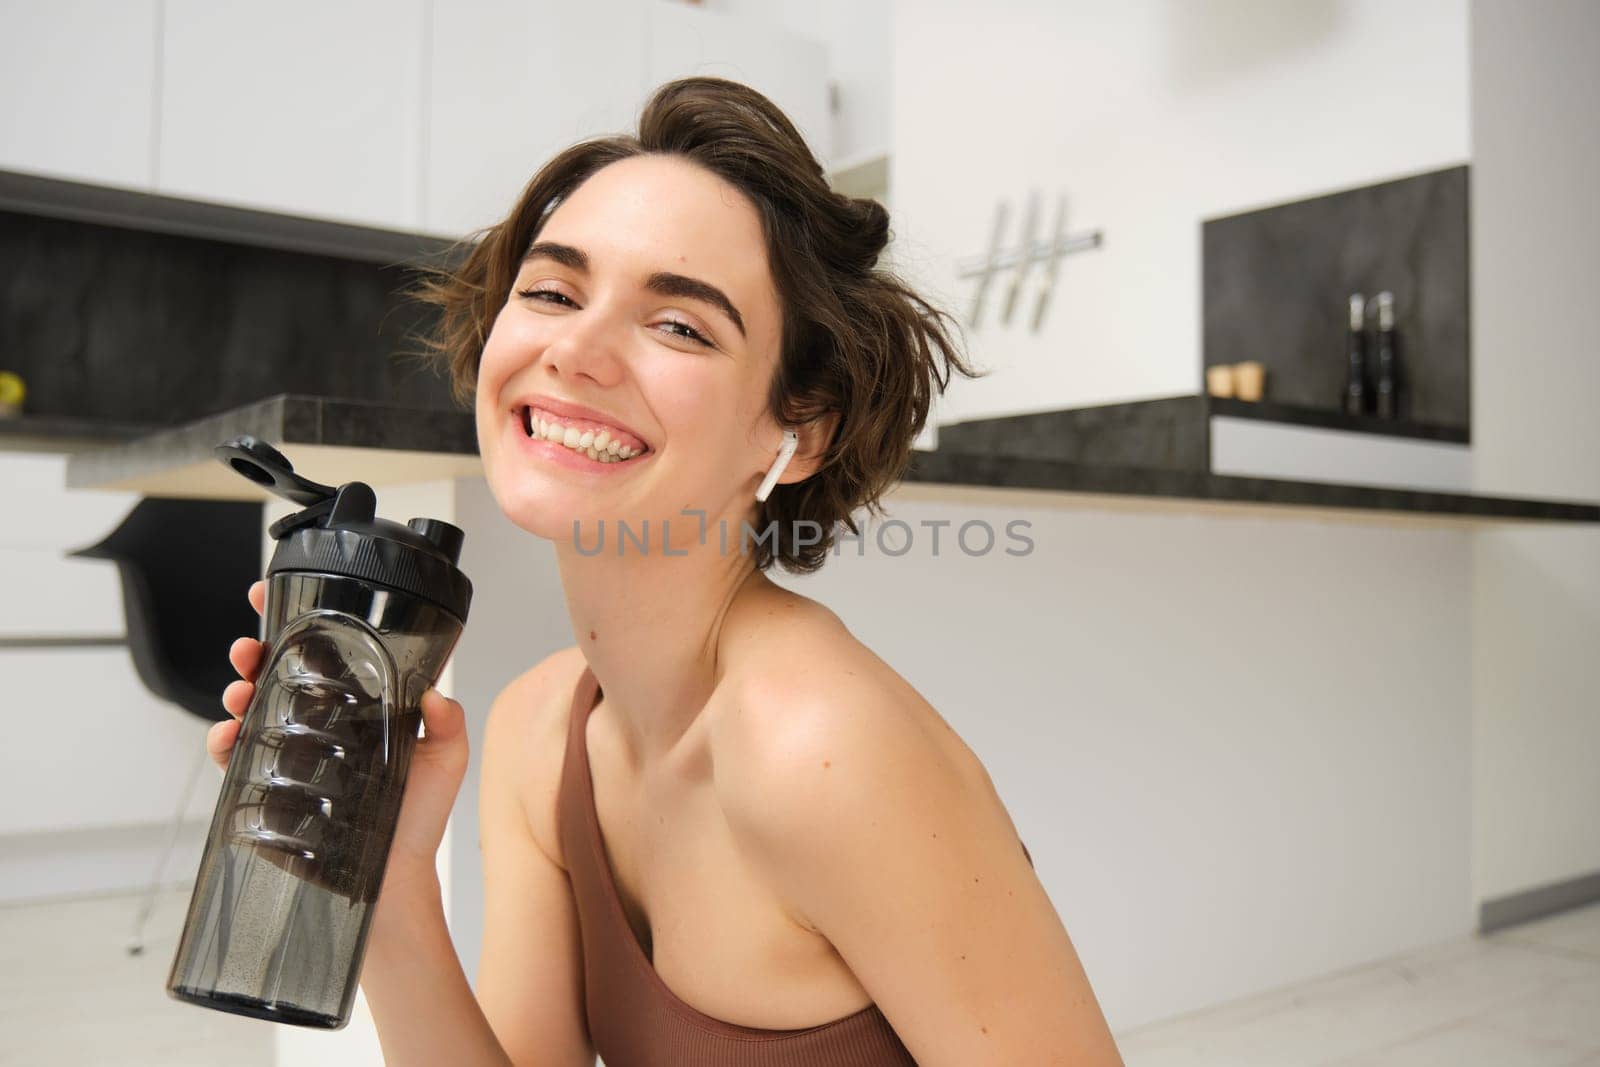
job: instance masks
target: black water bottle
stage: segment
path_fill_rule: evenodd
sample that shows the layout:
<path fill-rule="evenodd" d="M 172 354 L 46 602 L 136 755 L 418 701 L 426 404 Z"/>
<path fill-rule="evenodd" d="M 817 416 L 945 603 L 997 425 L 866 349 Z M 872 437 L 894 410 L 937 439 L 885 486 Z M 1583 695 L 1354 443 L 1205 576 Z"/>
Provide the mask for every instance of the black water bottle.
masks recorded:
<path fill-rule="evenodd" d="M 375 517 L 374 490 L 359 481 L 333 488 L 303 479 L 275 448 L 245 435 L 216 448 L 219 460 L 271 491 L 305 507 L 268 529 L 277 546 L 268 565 L 262 661 L 221 788 L 167 988 L 176 999 L 240 1015 L 309 1027 L 339 1029 L 349 1020 L 421 717 L 420 696 L 436 682 L 463 629 L 472 587 L 458 567 L 463 531 L 438 519 L 413 518 L 405 525 Z"/>

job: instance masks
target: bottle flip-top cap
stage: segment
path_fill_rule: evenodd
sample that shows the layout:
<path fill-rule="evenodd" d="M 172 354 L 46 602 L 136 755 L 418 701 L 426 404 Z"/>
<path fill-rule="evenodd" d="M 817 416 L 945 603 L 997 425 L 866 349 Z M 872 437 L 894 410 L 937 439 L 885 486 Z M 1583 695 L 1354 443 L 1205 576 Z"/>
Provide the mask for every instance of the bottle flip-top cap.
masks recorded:
<path fill-rule="evenodd" d="M 303 571 L 349 576 L 392 587 L 432 601 L 465 622 L 472 595 L 471 583 L 458 567 L 464 532 L 442 519 L 413 517 L 406 525 L 376 517 L 376 495 L 366 483 L 355 481 L 334 487 L 311 481 L 296 473 L 287 458 L 271 445 L 250 435 L 239 435 L 213 449 L 220 462 L 274 494 L 303 506 L 302 510 L 274 522 L 268 532 L 277 543 L 266 574 Z"/>

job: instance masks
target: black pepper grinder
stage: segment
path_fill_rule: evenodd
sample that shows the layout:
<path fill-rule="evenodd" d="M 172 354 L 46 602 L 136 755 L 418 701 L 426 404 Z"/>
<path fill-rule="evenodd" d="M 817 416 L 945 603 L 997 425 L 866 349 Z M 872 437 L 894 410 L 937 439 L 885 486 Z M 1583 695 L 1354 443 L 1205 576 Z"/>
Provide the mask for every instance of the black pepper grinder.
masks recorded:
<path fill-rule="evenodd" d="M 268 567 L 261 667 L 225 774 L 167 988 L 179 1000 L 249 1017 L 309 1027 L 339 1030 L 349 1019 L 421 717 L 420 696 L 435 683 L 463 630 L 472 586 L 458 567 L 464 532 L 436 518 L 413 518 L 405 525 L 376 517 L 374 491 L 361 481 L 330 487 L 303 479 L 277 449 L 248 435 L 216 447 L 218 458 L 238 473 L 305 508 L 268 528 L 277 545 Z"/>
<path fill-rule="evenodd" d="M 1401 402 L 1401 387 L 1396 344 L 1395 318 L 1392 293 L 1383 290 L 1376 297 L 1378 323 L 1376 337 L 1376 413 L 1382 418 L 1395 419 L 1400 418 Z"/>
<path fill-rule="evenodd" d="M 1349 296 L 1349 311 L 1346 342 L 1347 373 L 1342 400 L 1342 410 L 1349 415 L 1363 415 L 1369 412 L 1365 328 L 1365 306 L 1363 294 L 1355 293 Z"/>

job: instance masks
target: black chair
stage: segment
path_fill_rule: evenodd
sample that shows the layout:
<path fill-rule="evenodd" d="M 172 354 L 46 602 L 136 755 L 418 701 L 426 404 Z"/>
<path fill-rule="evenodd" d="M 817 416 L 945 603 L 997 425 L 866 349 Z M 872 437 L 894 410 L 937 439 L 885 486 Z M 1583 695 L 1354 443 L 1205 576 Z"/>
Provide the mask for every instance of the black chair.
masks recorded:
<path fill-rule="evenodd" d="M 260 621 L 244 597 L 250 585 L 262 576 L 263 503 L 150 497 L 137 504 L 111 534 L 93 546 L 68 553 L 70 557 L 105 559 L 115 562 L 120 575 L 128 646 L 139 678 L 150 691 L 196 717 L 213 723 L 229 716 L 221 704 L 222 690 L 237 677 L 226 656 L 236 637 L 259 634 Z M 127 951 L 135 955 L 143 951 L 143 931 L 199 775 L 209 756 L 199 745 L 166 844 L 142 900 Z"/>

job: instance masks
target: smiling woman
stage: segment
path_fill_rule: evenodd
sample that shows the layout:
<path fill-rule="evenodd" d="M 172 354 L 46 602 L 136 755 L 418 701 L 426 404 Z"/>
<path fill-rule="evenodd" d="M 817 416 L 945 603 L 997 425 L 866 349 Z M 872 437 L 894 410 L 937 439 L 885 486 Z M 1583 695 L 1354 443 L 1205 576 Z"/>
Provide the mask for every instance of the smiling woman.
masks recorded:
<path fill-rule="evenodd" d="M 664 85 L 645 106 L 637 133 L 573 145 L 536 173 L 505 220 L 479 236 L 455 273 L 427 281 L 420 294 L 441 312 L 435 348 L 461 402 L 473 404 L 485 477 L 500 508 L 517 527 L 552 542 L 577 645 L 546 656 L 507 687 L 489 710 L 478 809 L 485 870 L 485 937 L 476 998 L 458 974 L 434 897 L 426 870 L 390 871 L 363 982 L 388 1062 L 500 1062 L 621 1067 L 862 1067 L 887 1064 L 1120 1064 L 1114 1043 L 1070 941 L 983 766 L 933 707 L 825 607 L 769 580 L 772 566 L 805 574 L 903 472 L 934 397 L 956 373 L 975 375 L 955 348 L 945 317 L 878 263 L 889 233 L 883 206 L 835 193 L 796 129 L 765 97 L 740 84 L 702 77 Z M 459 712 L 427 723 L 433 765 L 466 766 Z M 400 818 L 442 827 L 452 795 L 439 784 Z M 603 553 L 586 548 L 609 522 L 645 535 Z M 708 532 L 756 525 L 755 549 Z"/>

